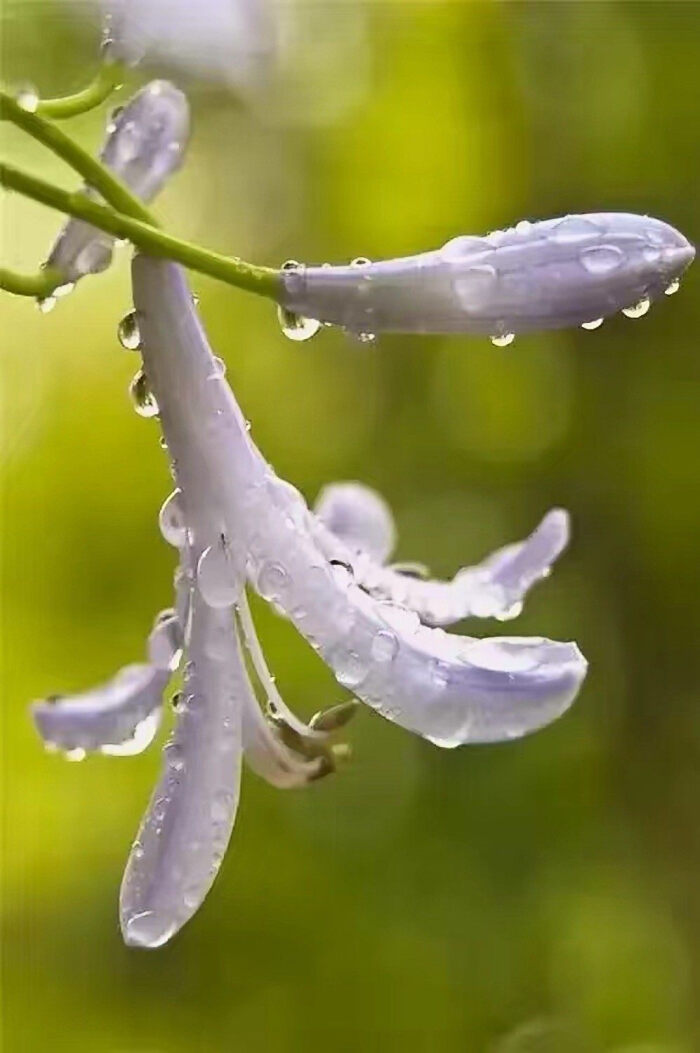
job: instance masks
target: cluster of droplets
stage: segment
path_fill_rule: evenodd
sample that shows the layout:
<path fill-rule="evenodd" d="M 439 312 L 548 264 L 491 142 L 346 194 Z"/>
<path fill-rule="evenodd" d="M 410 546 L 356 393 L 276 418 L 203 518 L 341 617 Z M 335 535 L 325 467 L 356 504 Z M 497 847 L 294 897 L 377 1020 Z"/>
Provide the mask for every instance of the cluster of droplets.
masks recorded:
<path fill-rule="evenodd" d="M 144 370 L 140 369 L 133 378 L 129 386 L 129 394 L 136 413 L 140 416 L 146 418 L 151 418 L 159 416 L 159 407 Z M 124 315 L 117 326 L 117 338 L 122 348 L 131 351 L 139 351 L 141 346 L 141 339 L 137 313 L 134 309 Z"/>

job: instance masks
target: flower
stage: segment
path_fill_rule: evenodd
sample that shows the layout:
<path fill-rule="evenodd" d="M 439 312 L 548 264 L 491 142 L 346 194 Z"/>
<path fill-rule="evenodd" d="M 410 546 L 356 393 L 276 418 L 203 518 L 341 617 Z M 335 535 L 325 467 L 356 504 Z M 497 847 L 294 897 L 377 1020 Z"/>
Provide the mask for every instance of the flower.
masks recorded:
<path fill-rule="evenodd" d="M 140 947 L 160 947 L 194 914 L 213 883 L 230 836 L 237 806 L 242 755 L 254 771 L 279 787 L 300 786 L 334 769 L 340 750 L 328 745 L 328 735 L 351 716 L 352 706 L 333 707 L 305 724 L 286 706 L 268 670 L 247 603 L 246 584 L 291 621 L 331 667 L 339 683 L 386 718 L 444 747 L 516 738 L 542 727 L 569 708 L 585 675 L 587 663 L 575 645 L 536 638 L 503 637 L 484 639 L 447 634 L 440 628 L 467 615 L 513 617 L 527 589 L 546 572 L 567 541 L 568 520 L 562 511 L 550 512 L 528 540 L 508 546 L 448 583 L 415 579 L 406 568 L 385 566 L 393 545 L 393 520 L 382 498 L 358 484 L 338 484 L 322 492 L 315 515 L 295 488 L 277 477 L 254 444 L 219 361 L 212 353 L 181 267 L 140 255 L 133 262 L 133 290 L 145 372 L 155 399 L 178 487 L 160 511 L 161 532 L 179 551 L 175 611 L 160 615 L 150 639 L 149 664 L 84 697 L 35 705 L 37 728 L 46 739 L 66 750 L 114 749 L 117 729 L 131 741 L 159 709 L 166 678 L 184 654 L 184 687 L 176 709 L 176 729 L 164 750 L 163 769 L 127 863 L 119 904 L 125 942 Z M 243 658 L 244 644 L 267 702 L 267 717 L 261 710 Z"/>
<path fill-rule="evenodd" d="M 495 343 L 506 344 L 518 333 L 580 325 L 591 328 L 619 310 L 634 318 L 646 313 L 652 299 L 677 288 L 678 280 L 696 253 L 685 237 L 668 224 L 653 218 L 621 213 L 595 213 L 534 222 L 520 221 L 514 228 L 480 237 L 459 236 L 437 250 L 403 258 L 376 262 L 360 259 L 345 267 L 320 267 L 290 266 L 283 270 L 283 308 L 294 315 L 340 325 L 355 333 L 367 335 L 386 331 L 435 333 L 464 332 L 490 335 Z"/>
<path fill-rule="evenodd" d="M 107 136 L 100 155 L 101 162 L 123 180 L 133 193 L 145 201 L 152 200 L 168 179 L 181 165 L 189 136 L 189 106 L 185 95 L 167 81 L 157 80 L 148 84 L 123 106 L 112 112 L 107 127 Z M 58 269 L 71 286 L 84 275 L 104 271 L 111 263 L 114 239 L 82 220 L 72 218 L 66 222 L 49 255 L 46 265 Z M 99 197 L 91 187 L 85 187 L 87 195 Z"/>

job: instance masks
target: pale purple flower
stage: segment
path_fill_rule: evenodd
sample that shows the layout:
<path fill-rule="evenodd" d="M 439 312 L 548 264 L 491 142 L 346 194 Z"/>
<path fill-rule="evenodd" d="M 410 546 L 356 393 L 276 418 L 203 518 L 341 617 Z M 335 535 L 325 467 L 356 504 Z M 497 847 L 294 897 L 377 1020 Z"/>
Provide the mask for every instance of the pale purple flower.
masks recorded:
<path fill-rule="evenodd" d="M 176 613 L 161 618 L 149 651 L 154 689 L 115 692 L 113 685 L 82 698 L 39 704 L 34 711 L 41 734 L 63 749 L 95 749 L 114 742 L 116 725 L 133 741 L 139 724 L 159 710 L 163 681 L 185 650 L 184 687 L 177 708 L 175 734 L 165 747 L 163 771 L 131 853 L 121 892 L 121 927 L 128 944 L 159 947 L 195 912 L 215 878 L 232 828 L 238 799 L 241 754 L 258 774 L 280 787 L 303 785 L 333 769 L 336 757 L 326 738 L 351 712 L 341 708 L 306 724 L 285 705 L 267 668 L 247 604 L 246 583 L 291 621 L 332 668 L 339 683 L 388 719 L 444 747 L 517 738 L 550 723 L 570 705 L 586 673 L 586 662 L 575 645 L 536 638 L 479 638 L 451 635 L 436 627 L 472 615 L 514 616 L 527 588 L 544 575 L 567 541 L 566 514 L 552 511 L 528 540 L 510 546 L 449 582 L 419 580 L 400 567 L 385 566 L 394 542 L 393 520 L 382 498 L 358 484 L 338 484 L 322 493 L 315 516 L 294 487 L 278 478 L 252 442 L 245 420 L 226 381 L 222 363 L 212 354 L 181 267 L 138 255 L 133 264 L 134 295 L 145 371 L 157 402 L 178 488 L 161 510 L 161 531 L 181 554 L 176 583 Z M 267 705 L 267 717 L 261 710 L 241 652 L 244 644 Z"/>

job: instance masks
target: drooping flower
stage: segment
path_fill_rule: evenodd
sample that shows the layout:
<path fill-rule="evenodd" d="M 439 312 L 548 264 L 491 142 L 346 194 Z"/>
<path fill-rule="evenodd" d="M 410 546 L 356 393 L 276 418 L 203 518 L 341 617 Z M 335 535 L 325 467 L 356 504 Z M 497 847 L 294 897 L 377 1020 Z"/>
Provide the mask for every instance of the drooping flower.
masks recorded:
<path fill-rule="evenodd" d="M 471 333 L 490 335 L 496 344 L 506 345 L 519 333 L 576 326 L 595 328 L 605 318 L 619 311 L 636 318 L 647 312 L 652 300 L 677 288 L 677 282 L 696 254 L 684 236 L 668 224 L 654 218 L 621 213 L 596 213 L 535 222 L 522 221 L 513 228 L 484 236 L 458 236 L 439 249 L 408 257 L 377 262 L 360 259 L 345 267 L 290 265 L 283 270 L 281 303 L 290 316 L 331 322 L 363 336 L 382 332 Z"/>
<path fill-rule="evenodd" d="M 255 771 L 279 786 L 302 785 L 333 769 L 336 757 L 326 738 L 353 711 L 345 707 L 330 710 L 306 724 L 285 705 L 267 668 L 246 600 L 246 582 L 292 622 L 332 668 L 339 683 L 388 719 L 444 747 L 516 738 L 548 724 L 570 705 L 586 673 L 586 663 L 575 644 L 516 637 L 481 639 L 451 635 L 438 628 L 470 614 L 512 616 L 528 588 L 546 573 L 567 540 L 566 514 L 551 512 L 532 535 L 445 583 L 419 580 L 400 568 L 384 566 L 393 544 L 393 522 L 382 499 L 356 484 L 333 487 L 322 494 L 316 516 L 295 488 L 277 477 L 255 446 L 219 361 L 212 354 L 181 267 L 138 255 L 133 264 L 133 288 L 145 371 L 157 404 L 178 487 L 161 511 L 161 531 L 180 553 L 175 614 L 159 619 L 150 651 L 149 691 L 136 680 L 77 699 L 37 704 L 34 715 L 43 737 L 67 750 L 113 747 L 117 726 L 130 741 L 139 736 L 139 725 L 159 709 L 165 676 L 185 651 L 184 684 L 173 737 L 165 747 L 162 773 L 131 853 L 120 895 L 122 930 L 128 944 L 152 947 L 166 942 L 197 909 L 216 875 L 232 828 L 238 798 L 241 753 Z M 267 703 L 267 716 L 261 711 L 241 650 L 244 645 Z"/>

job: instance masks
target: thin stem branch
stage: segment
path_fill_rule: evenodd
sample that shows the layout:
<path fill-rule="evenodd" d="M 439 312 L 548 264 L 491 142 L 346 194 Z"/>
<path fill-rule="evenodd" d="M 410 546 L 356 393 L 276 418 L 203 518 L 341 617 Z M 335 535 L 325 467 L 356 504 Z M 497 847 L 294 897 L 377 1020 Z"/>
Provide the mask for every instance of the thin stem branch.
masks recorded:
<path fill-rule="evenodd" d="M 63 97 L 39 101 L 35 111 L 39 116 L 58 120 L 65 119 L 85 113 L 101 104 L 114 91 L 119 87 L 123 79 L 124 71 L 123 64 L 116 62 L 104 62 L 90 84 L 79 92 Z"/>
<path fill-rule="evenodd" d="M 138 248 L 153 256 L 169 258 L 193 270 L 216 278 L 238 288 L 276 300 L 281 293 L 280 272 L 272 268 L 259 267 L 235 257 L 227 257 L 174 237 L 151 225 L 129 216 L 120 214 L 94 201 L 81 192 L 68 192 L 3 162 L 0 166 L 0 185 L 20 193 L 44 205 L 82 220 L 119 239 L 126 239 Z"/>
<path fill-rule="evenodd" d="M 0 119 L 7 119 L 54 152 L 84 178 L 88 185 L 98 191 L 107 202 L 120 212 L 154 226 L 158 224 L 143 205 L 118 178 L 57 126 L 46 120 L 38 114 L 27 111 L 9 94 L 0 91 Z"/>
<path fill-rule="evenodd" d="M 6 268 L 0 268 L 0 288 L 13 294 L 32 297 L 40 300 L 50 296 L 56 288 L 65 282 L 65 278 L 58 269 L 46 267 L 35 275 L 23 275 Z"/>

